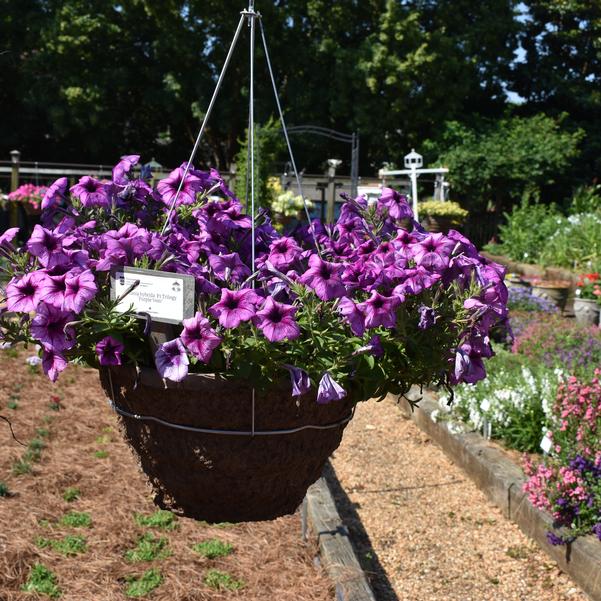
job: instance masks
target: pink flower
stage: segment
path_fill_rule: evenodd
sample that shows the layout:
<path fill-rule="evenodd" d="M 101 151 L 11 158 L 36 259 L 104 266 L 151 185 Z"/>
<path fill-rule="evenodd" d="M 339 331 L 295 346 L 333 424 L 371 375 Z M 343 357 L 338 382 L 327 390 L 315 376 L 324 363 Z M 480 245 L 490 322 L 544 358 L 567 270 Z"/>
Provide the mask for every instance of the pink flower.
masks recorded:
<path fill-rule="evenodd" d="M 218 347 L 222 340 L 211 327 L 209 321 L 198 311 L 194 317 L 183 321 L 184 328 L 181 335 L 181 340 L 189 351 L 203 363 L 208 364 L 211 358 L 214 349 Z"/>

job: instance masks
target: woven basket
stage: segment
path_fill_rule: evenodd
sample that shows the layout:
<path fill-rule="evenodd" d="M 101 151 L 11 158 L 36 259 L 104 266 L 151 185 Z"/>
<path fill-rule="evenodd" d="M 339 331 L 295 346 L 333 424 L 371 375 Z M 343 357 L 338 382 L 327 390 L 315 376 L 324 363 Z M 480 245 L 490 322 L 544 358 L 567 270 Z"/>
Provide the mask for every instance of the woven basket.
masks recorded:
<path fill-rule="evenodd" d="M 134 450 L 154 490 L 156 504 L 179 515 L 209 522 L 233 522 L 267 520 L 295 512 L 301 503 L 308 487 L 319 478 L 326 460 L 339 445 L 346 422 L 324 430 L 306 429 L 290 434 L 245 436 L 194 432 L 173 428 L 160 423 L 119 415 L 126 439 Z M 147 369 L 138 372 L 131 368 L 102 368 L 100 372 L 101 383 L 107 395 L 119 409 L 131 413 L 160 419 L 173 424 L 231 431 L 267 431 L 291 429 L 308 425 L 328 425 L 343 421 L 351 414 L 353 402 L 347 399 L 319 406 L 311 395 L 301 399 L 299 406 L 291 396 L 289 382 L 263 395 L 256 393 L 253 429 L 252 386 L 247 382 L 227 380 L 211 374 L 192 374 L 179 384 L 167 382 L 167 387 L 156 371 Z"/>

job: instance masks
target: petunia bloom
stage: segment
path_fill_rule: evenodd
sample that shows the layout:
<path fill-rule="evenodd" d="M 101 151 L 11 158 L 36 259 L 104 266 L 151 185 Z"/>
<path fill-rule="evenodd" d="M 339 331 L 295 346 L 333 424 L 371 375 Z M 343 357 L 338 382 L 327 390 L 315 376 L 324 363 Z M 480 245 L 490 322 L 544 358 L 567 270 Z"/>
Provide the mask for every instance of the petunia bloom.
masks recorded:
<path fill-rule="evenodd" d="M 208 364 L 211 358 L 214 349 L 218 347 L 222 340 L 212 328 L 208 320 L 198 311 L 194 317 L 183 321 L 183 330 L 181 334 L 181 340 L 189 351 L 197 358 L 204 363 Z"/>
<path fill-rule="evenodd" d="M 162 378 L 178 382 L 182 381 L 188 373 L 189 360 L 182 341 L 178 338 L 160 345 L 155 354 L 155 362 L 157 370 Z"/>
<path fill-rule="evenodd" d="M 87 302 L 94 298 L 98 290 L 93 273 L 89 269 L 79 273 L 67 273 L 65 280 L 64 308 L 79 313 L 83 310 Z"/>
<path fill-rule="evenodd" d="M 157 191 L 161 199 L 165 205 L 170 206 L 174 200 L 183 178 L 185 170 L 185 163 L 171 172 L 167 178 L 161 179 L 157 185 Z M 186 176 L 177 199 L 177 206 L 184 204 L 194 204 L 197 192 L 202 188 L 202 180 L 197 176 L 193 174 L 189 171 Z"/>
<path fill-rule="evenodd" d="M 348 322 L 353 333 L 357 336 L 362 336 L 365 331 L 365 317 L 362 312 L 354 302 L 349 297 L 344 297 L 339 301 L 338 308 L 340 314 L 344 316 Z"/>
<path fill-rule="evenodd" d="M 345 296 L 347 292 L 340 276 L 343 269 L 342 265 L 322 260 L 317 254 L 313 254 L 309 259 L 309 269 L 300 277 L 300 282 L 312 288 L 320 299 L 326 301 Z"/>
<path fill-rule="evenodd" d="M 374 328 L 380 326 L 387 328 L 394 328 L 396 324 L 396 310 L 401 301 L 397 296 L 386 297 L 374 290 L 368 300 L 358 305 L 358 307 L 365 316 L 365 326 L 368 328 Z"/>
<path fill-rule="evenodd" d="M 242 262 L 238 253 L 234 253 L 219 255 L 213 254 L 209 256 L 209 263 L 213 271 L 218 278 L 225 281 L 231 280 L 235 282 L 240 283 L 251 275 L 251 270 Z"/>
<path fill-rule="evenodd" d="M 418 327 L 421 329 L 427 329 L 434 325 L 436 318 L 436 314 L 435 309 L 422 305 L 418 308 L 418 312 L 420 316 Z"/>
<path fill-rule="evenodd" d="M 57 379 L 60 373 L 65 370 L 68 364 L 66 358 L 59 352 L 52 349 L 44 348 L 42 352 L 42 367 L 44 372 L 52 382 L 56 382 Z"/>
<path fill-rule="evenodd" d="M 7 285 L 6 292 L 7 309 L 10 311 L 27 313 L 35 310 L 40 300 L 43 287 L 47 279 L 46 274 L 40 271 L 35 271 L 26 274 L 18 280 L 14 279 Z"/>
<path fill-rule="evenodd" d="M 317 403 L 322 404 L 326 404 L 332 401 L 341 399 L 346 396 L 346 392 L 331 376 L 329 372 L 325 372 L 320 381 L 318 388 Z"/>
<path fill-rule="evenodd" d="M 68 186 L 68 177 L 61 177 L 54 182 L 46 191 L 41 203 L 41 209 L 44 211 L 54 208 L 58 204 L 65 198 Z"/>
<path fill-rule="evenodd" d="M 44 348 L 58 352 L 71 348 L 75 342 L 73 335 L 73 328 L 66 325 L 74 319 L 74 314 L 70 312 L 66 312 L 42 302 L 38 306 L 36 315 L 33 319 L 31 325 L 31 331 L 32 337 L 40 342 Z"/>
<path fill-rule="evenodd" d="M 139 161 L 141 155 L 126 155 L 121 157 L 120 162 L 112 169 L 112 178 L 114 183 L 121 185 L 126 185 L 129 181 L 127 176 L 131 170 Z"/>
<path fill-rule="evenodd" d="M 108 208 L 110 204 L 107 188 L 107 186 L 98 180 L 89 176 L 83 176 L 78 183 L 70 188 L 71 195 L 78 198 L 82 205 L 87 208 Z"/>
<path fill-rule="evenodd" d="M 291 266 L 301 253 L 301 249 L 293 238 L 287 237 L 281 237 L 270 244 L 269 251 L 268 260 L 275 268 L 281 271 L 285 271 Z"/>
<path fill-rule="evenodd" d="M 227 289 L 222 289 L 220 301 L 209 308 L 209 313 L 213 316 L 219 319 L 219 323 L 226 328 L 235 328 L 239 326 L 241 322 L 250 320 L 256 315 L 256 306 L 260 300 L 256 293 L 251 289 L 245 289 L 234 291 Z"/>
<path fill-rule="evenodd" d="M 274 301 L 270 296 L 265 302 L 261 310 L 257 312 L 256 316 L 253 320 L 269 341 L 276 342 L 286 339 L 291 340 L 298 338 L 300 334 L 300 329 L 293 317 L 297 309 L 295 307 Z"/>
<path fill-rule="evenodd" d="M 111 336 L 106 336 L 96 344 L 95 348 L 100 365 L 104 366 L 121 365 L 122 363 L 122 354 L 125 350 L 123 343 L 122 343 Z"/>
<path fill-rule="evenodd" d="M 292 396 L 301 396 L 310 390 L 311 386 L 311 381 L 307 372 L 300 368 L 288 364 L 284 364 L 283 367 L 289 371 L 291 378 L 292 392 Z"/>

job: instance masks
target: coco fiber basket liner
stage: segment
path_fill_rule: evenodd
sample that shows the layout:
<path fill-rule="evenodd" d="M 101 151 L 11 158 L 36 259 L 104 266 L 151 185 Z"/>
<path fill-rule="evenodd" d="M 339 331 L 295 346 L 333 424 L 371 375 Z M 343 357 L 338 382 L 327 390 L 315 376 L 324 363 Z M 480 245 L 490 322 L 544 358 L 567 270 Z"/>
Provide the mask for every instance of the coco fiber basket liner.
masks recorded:
<path fill-rule="evenodd" d="M 227 380 L 212 374 L 192 374 L 180 383 L 164 382 L 155 370 L 112 367 L 100 369 L 101 384 L 119 414 L 126 439 L 138 456 L 140 464 L 155 491 L 155 504 L 179 515 L 209 522 L 234 522 L 267 520 L 295 512 L 301 503 L 308 487 L 319 478 L 326 460 L 339 445 L 343 431 L 351 416 L 354 403 L 350 398 L 320 406 L 310 397 L 300 400 L 300 407 L 291 396 L 289 382 L 265 394 L 255 393 L 253 425 L 253 387 L 247 382 Z M 255 436 L 212 432 L 208 433 L 176 428 L 173 424 L 186 427 L 234 432 L 255 432 Z M 302 429 L 291 433 L 264 434 L 265 432 Z M 308 425 L 326 429 L 304 428 Z"/>

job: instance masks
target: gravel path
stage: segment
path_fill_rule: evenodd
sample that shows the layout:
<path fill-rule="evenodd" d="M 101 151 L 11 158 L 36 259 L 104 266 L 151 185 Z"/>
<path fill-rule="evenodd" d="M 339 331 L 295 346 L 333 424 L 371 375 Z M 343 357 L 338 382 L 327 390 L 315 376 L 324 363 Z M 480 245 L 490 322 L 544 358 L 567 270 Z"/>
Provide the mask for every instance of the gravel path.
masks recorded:
<path fill-rule="evenodd" d="M 372 572 L 372 581 L 378 600 L 445 601 L 525 600 L 540 601 L 586 601 L 586 597 L 548 557 L 493 505 L 484 496 L 461 470 L 451 462 L 435 444 L 410 421 L 405 418 L 393 402 L 385 401 L 377 405 L 373 402 L 361 403 L 332 461 L 337 476 L 344 490 L 338 488 L 334 494 L 343 507 L 365 568 Z"/>

